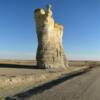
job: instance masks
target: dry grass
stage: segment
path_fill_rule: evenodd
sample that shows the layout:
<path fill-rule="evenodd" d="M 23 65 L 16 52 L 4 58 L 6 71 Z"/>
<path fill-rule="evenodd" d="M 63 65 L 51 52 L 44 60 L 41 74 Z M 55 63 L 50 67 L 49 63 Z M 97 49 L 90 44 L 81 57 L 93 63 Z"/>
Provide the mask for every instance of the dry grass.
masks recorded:
<path fill-rule="evenodd" d="M 34 60 L 0 60 L 0 64 L 13 64 L 26 65 L 32 65 L 36 64 L 36 61 Z"/>
<path fill-rule="evenodd" d="M 36 60 L 0 60 L 0 64 L 12 64 L 25 65 L 36 65 Z M 94 65 L 99 66 L 100 65 L 100 61 L 84 61 L 74 60 L 70 60 L 69 62 L 69 66 L 76 66 L 74 67 L 78 66 L 82 67 L 80 66 L 90 65 Z"/>
<path fill-rule="evenodd" d="M 77 71 L 83 68 L 90 67 L 88 66 L 93 67 L 100 66 L 100 62 L 98 61 L 69 61 L 69 65 L 70 67 L 66 69 L 68 70 L 62 71 L 58 71 L 46 70 L 40 69 L 42 70 L 31 68 L 22 67 L 24 68 L 17 67 L 19 68 L 14 68 L 14 65 L 10 68 L 10 65 L 8 68 L 4 68 L 2 67 L 4 66 L 0 66 L 0 95 L 1 97 L 6 96 L 10 96 L 15 94 L 19 92 L 25 91 L 33 87 L 46 82 L 61 76 L 67 73 L 71 73 L 72 72 Z M 31 61 L 33 60 L 29 61 L 22 61 L 16 60 L 18 61 L 12 60 L 14 61 L 10 60 L 4 60 L 0 61 L 0 63 L 1 65 L 4 64 L 10 64 L 25 65 L 35 65 L 36 63 L 36 61 Z M 0 100 L 2 100 L 1 98 Z"/>

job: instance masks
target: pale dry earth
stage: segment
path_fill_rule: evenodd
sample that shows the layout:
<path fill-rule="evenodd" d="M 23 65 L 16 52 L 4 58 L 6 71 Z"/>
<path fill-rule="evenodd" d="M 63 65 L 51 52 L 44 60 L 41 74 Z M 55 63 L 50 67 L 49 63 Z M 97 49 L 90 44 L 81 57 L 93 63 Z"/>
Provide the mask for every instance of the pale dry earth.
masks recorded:
<path fill-rule="evenodd" d="M 88 66 L 71 67 L 64 71 L 54 70 L 50 70 L 46 69 L 48 70 L 40 69 L 35 69 L 29 66 L 23 66 L 25 65 L 29 65 L 27 64 L 32 65 L 32 64 L 34 65 L 32 61 L 10 61 L 6 60 L 8 61 L 1 61 L 0 64 L 0 98 L 3 98 L 8 96 L 12 96 L 19 93 L 26 91 L 41 84 L 45 83 L 56 78 L 60 77 L 65 74 L 67 73 L 71 73 L 72 72 L 77 71 L 83 68 L 85 68 Z"/>
<path fill-rule="evenodd" d="M 24 98 L 22 97 L 19 98 L 19 100 L 100 100 L 100 67 L 95 67 L 97 68 L 94 68 L 90 71 L 82 75 L 80 75 L 71 79 L 65 81 L 55 86 L 44 91 L 38 93 L 34 95 L 34 94 L 28 97 L 28 96 Z"/>
<path fill-rule="evenodd" d="M 70 68 L 67 69 L 67 71 L 62 71 L 64 72 L 51 70 L 35 69 L 29 66 L 24 66 L 23 68 L 23 65 L 35 65 L 36 62 L 30 61 L 12 61 L 8 60 L 6 61 L 0 61 L 0 98 L 3 98 L 9 96 L 14 96 L 16 94 L 27 91 L 28 90 L 32 89 L 32 88 L 44 83 L 45 83 L 58 77 L 60 77 L 66 73 L 69 73 L 80 70 L 80 69 L 85 68 L 86 68 L 88 64 L 89 66 L 93 65 L 99 65 L 100 62 L 95 62 L 79 61 L 71 61 L 69 62 Z M 1 66 L 3 62 L 4 66 Z M 9 64 L 9 68 L 7 65 L 6 67 L 6 63 L 8 66 Z M 17 67 L 14 66 L 18 65 L 17 66 Z M 10 66 L 11 65 L 11 68 Z M 22 66 L 19 66 L 20 65 Z M 16 68 L 13 68 L 14 67 Z"/>
<path fill-rule="evenodd" d="M 39 85 L 43 84 L 51 80 L 53 80 L 62 76 L 62 75 L 71 73 L 77 71 L 81 70 L 82 68 L 79 67 L 75 68 L 72 67 L 70 68 L 66 71 L 56 71 L 58 72 L 47 70 L 43 70 L 29 69 L 25 69 L 9 68 L 1 68 L 0 71 L 0 97 L 4 97 L 3 98 L 8 96 L 12 96 L 19 93 L 24 92 Z M 87 67 L 83 67 L 83 69 L 85 68 Z"/>

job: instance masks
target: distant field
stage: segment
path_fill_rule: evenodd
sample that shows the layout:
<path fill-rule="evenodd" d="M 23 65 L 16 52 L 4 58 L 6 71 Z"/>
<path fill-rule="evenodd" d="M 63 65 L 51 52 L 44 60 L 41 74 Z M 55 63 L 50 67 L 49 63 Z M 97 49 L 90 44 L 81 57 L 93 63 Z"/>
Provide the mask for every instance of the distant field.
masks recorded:
<path fill-rule="evenodd" d="M 36 61 L 34 60 L 0 60 L 0 64 L 13 64 L 26 65 L 32 65 L 36 64 Z"/>
<path fill-rule="evenodd" d="M 69 61 L 69 66 L 77 67 L 78 66 L 82 67 L 83 66 L 92 66 L 90 67 L 94 66 L 92 67 L 99 66 L 100 66 L 100 61 L 84 61 L 72 60 L 74 61 Z"/>
<path fill-rule="evenodd" d="M 36 65 L 36 60 L 0 60 L 0 64 L 11 64 L 24 65 Z M 81 66 L 79 67 L 88 65 L 95 66 L 93 65 L 97 66 L 100 66 L 100 61 L 84 61 L 74 60 L 70 60 L 69 62 L 69 66 L 74 66 L 72 67 L 76 66 L 74 67 L 79 66 Z"/>

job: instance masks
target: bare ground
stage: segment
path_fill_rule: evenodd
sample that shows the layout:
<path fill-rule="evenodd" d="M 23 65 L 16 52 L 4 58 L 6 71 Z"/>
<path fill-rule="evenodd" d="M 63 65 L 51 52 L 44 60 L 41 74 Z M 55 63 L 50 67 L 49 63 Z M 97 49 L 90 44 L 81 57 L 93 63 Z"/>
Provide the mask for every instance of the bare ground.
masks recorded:
<path fill-rule="evenodd" d="M 12 61 L 6 60 L 8 61 L 0 61 L 0 97 L 12 96 L 21 92 L 23 92 L 28 90 L 38 85 L 53 79 L 61 76 L 67 72 L 68 73 L 72 72 L 73 70 L 73 72 L 81 69 L 82 68 L 87 67 L 87 65 L 96 65 L 94 64 L 98 65 L 100 63 L 98 62 L 94 62 L 78 61 L 70 61 L 70 63 L 69 63 L 71 67 L 66 71 L 61 72 L 59 71 L 46 70 L 40 69 L 36 69 L 34 65 L 36 64 L 36 62 L 30 61 Z"/>
<path fill-rule="evenodd" d="M 34 94 L 30 96 L 28 96 L 24 98 L 24 96 L 20 96 L 19 99 L 20 100 L 100 100 L 100 76 L 99 78 L 100 74 L 100 67 L 93 69 L 85 74 L 78 76 L 68 80 L 66 80 L 59 84 L 54 87 L 53 87 L 41 92 L 34 95 Z"/>

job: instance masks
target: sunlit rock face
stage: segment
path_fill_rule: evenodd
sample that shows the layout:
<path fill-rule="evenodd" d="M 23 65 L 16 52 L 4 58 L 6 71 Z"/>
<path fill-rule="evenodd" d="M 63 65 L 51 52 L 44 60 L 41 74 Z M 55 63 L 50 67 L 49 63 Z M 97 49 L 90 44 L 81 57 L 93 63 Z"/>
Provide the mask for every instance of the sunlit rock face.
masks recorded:
<path fill-rule="evenodd" d="M 38 45 L 36 57 L 37 62 L 37 66 L 40 68 L 62 68 L 66 69 L 68 65 L 68 63 L 64 53 L 64 50 L 62 44 L 63 28 L 65 28 L 61 25 L 55 22 L 52 16 L 51 6 L 49 5 L 48 5 L 46 10 L 42 9 L 36 9 L 34 12 L 35 15 L 36 29 L 38 41 Z"/>

